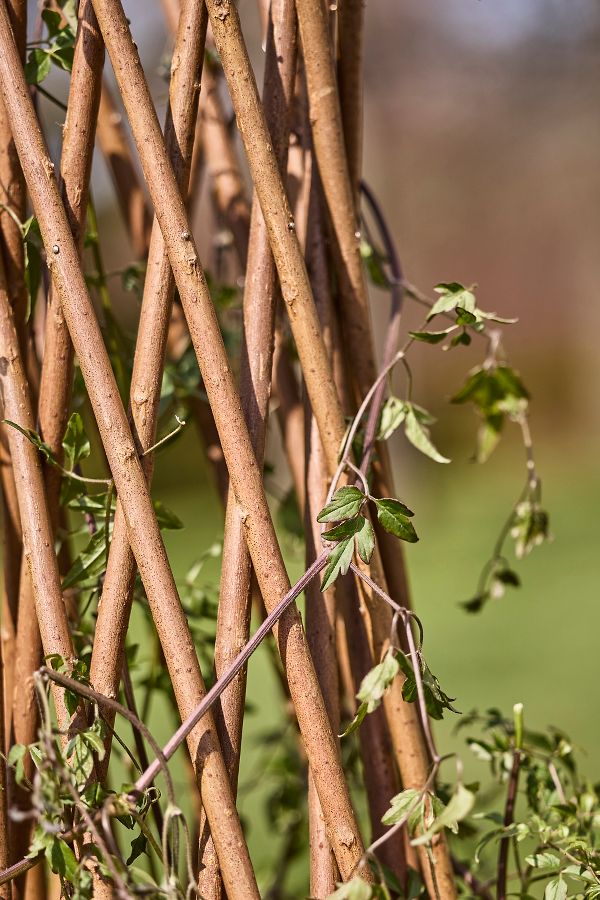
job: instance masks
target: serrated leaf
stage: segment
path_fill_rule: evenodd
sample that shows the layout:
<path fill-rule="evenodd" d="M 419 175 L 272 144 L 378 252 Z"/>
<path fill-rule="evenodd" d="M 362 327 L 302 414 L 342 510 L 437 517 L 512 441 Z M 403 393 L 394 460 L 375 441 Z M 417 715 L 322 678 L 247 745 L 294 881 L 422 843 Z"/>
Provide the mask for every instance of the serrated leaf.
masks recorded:
<path fill-rule="evenodd" d="M 351 518 L 359 513 L 361 507 L 365 499 L 365 495 L 355 486 L 345 486 L 336 491 L 330 503 L 323 508 L 317 517 L 317 521 L 321 523 L 340 521 Z"/>
<path fill-rule="evenodd" d="M 334 542 L 353 537 L 358 534 L 363 527 L 366 519 L 360 515 L 342 522 L 333 528 L 323 533 L 322 537 L 328 541 Z"/>
<path fill-rule="evenodd" d="M 71 568 L 63 580 L 61 589 L 65 590 L 89 579 L 99 576 L 106 566 L 106 542 L 103 528 L 92 535 L 88 544 L 75 560 Z"/>
<path fill-rule="evenodd" d="M 458 831 L 458 823 L 468 816 L 475 803 L 475 794 L 459 782 L 449 802 L 434 820 L 425 833 L 411 841 L 412 846 L 417 846 L 429 843 L 434 835 L 446 827 L 455 833 Z"/>
<path fill-rule="evenodd" d="M 371 713 L 378 707 L 385 692 L 399 672 L 400 668 L 399 664 L 393 653 L 388 652 L 382 661 L 365 675 L 361 683 L 360 688 L 357 694 L 357 699 L 367 704 L 367 712 Z"/>
<path fill-rule="evenodd" d="M 41 13 L 41 17 L 47 27 L 50 38 L 56 36 L 59 32 L 61 28 L 61 15 L 57 11 L 49 9 L 43 9 Z"/>
<path fill-rule="evenodd" d="M 346 737 L 358 729 L 367 714 L 368 710 L 367 708 L 368 704 L 365 702 L 361 702 L 354 717 L 343 733 L 339 735 L 340 739 Z"/>
<path fill-rule="evenodd" d="M 51 58 L 48 52 L 43 49 L 37 48 L 30 51 L 24 69 L 25 76 L 27 83 L 31 85 L 40 84 L 47 76 L 51 67 Z"/>
<path fill-rule="evenodd" d="M 365 563 L 369 563 L 371 557 L 375 546 L 375 540 L 373 528 L 369 520 L 362 517 L 358 517 L 363 519 L 363 523 L 360 529 L 355 535 L 356 548 L 360 557 Z"/>
<path fill-rule="evenodd" d="M 378 287 L 389 287 L 389 282 L 384 269 L 384 260 L 367 241 L 361 239 L 360 248 L 360 252 L 368 274 L 370 281 Z"/>
<path fill-rule="evenodd" d="M 432 307 L 428 315 L 428 320 L 441 313 L 453 311 L 458 307 L 469 312 L 474 313 L 476 308 L 476 301 L 475 296 L 471 288 L 467 288 L 456 282 L 451 283 L 440 283 L 434 288 L 435 292 L 439 294 L 439 298 Z"/>
<path fill-rule="evenodd" d="M 142 832 L 131 842 L 130 854 L 125 865 L 130 866 L 136 859 L 147 851 L 147 839 L 144 834 Z"/>
<path fill-rule="evenodd" d="M 101 736 L 97 731 L 91 729 L 81 734 L 83 738 L 100 760 L 104 758 L 106 750 L 104 743 Z"/>
<path fill-rule="evenodd" d="M 73 470 L 78 463 L 83 459 L 89 457 L 91 449 L 89 440 L 85 432 L 82 418 L 78 412 L 74 412 L 69 419 L 62 443 L 69 469 Z"/>
<path fill-rule="evenodd" d="M 385 441 L 394 433 L 404 420 L 406 415 L 406 403 L 393 395 L 388 397 L 384 404 L 381 412 L 377 438 L 378 441 Z"/>
<path fill-rule="evenodd" d="M 341 541 L 334 546 L 330 552 L 321 585 L 321 591 L 324 591 L 332 585 L 340 574 L 346 575 L 353 557 L 354 541 L 353 537 Z"/>
<path fill-rule="evenodd" d="M 421 422 L 416 414 L 412 404 L 407 404 L 407 412 L 405 424 L 405 433 L 408 440 L 420 451 L 438 463 L 449 463 L 450 459 L 442 456 L 432 443 L 430 439 L 427 427 Z"/>
<path fill-rule="evenodd" d="M 434 345 L 442 342 L 451 332 L 455 330 L 455 326 L 451 326 L 445 330 L 432 332 L 430 331 L 409 331 L 409 335 L 414 339 L 418 341 Z"/>
<path fill-rule="evenodd" d="M 544 893 L 544 900 L 566 900 L 568 892 L 567 883 L 561 878 L 554 879 L 547 884 Z"/>
<path fill-rule="evenodd" d="M 498 444 L 500 440 L 504 419 L 504 415 L 488 415 L 478 429 L 477 440 L 477 447 L 475 457 L 477 463 L 482 464 L 488 460 Z"/>
<path fill-rule="evenodd" d="M 58 46 L 56 43 L 52 46 L 51 61 L 60 68 L 67 72 L 71 72 L 74 58 L 74 49 L 72 45 L 66 46 Z"/>
<path fill-rule="evenodd" d="M 456 311 L 457 316 L 456 321 L 458 326 L 465 326 L 473 324 L 477 322 L 477 315 L 472 312 L 457 305 L 455 312 Z"/>
<path fill-rule="evenodd" d="M 413 515 L 412 511 L 399 501 L 392 498 L 373 498 L 377 511 L 378 520 L 386 531 L 405 541 L 413 543 L 418 542 L 418 537 L 410 519 Z"/>
<path fill-rule="evenodd" d="M 49 445 L 43 442 L 39 434 L 31 429 L 27 429 L 8 419 L 3 419 L 2 422 L 10 426 L 18 431 L 41 452 L 45 459 L 52 463 L 56 462 L 54 455 Z"/>
<path fill-rule="evenodd" d="M 74 882 L 77 874 L 78 863 L 73 851 L 65 842 L 55 837 L 50 845 L 46 847 L 46 858 L 53 872 L 61 876 L 70 882 Z"/>
<path fill-rule="evenodd" d="M 461 345 L 467 346 L 471 344 L 471 337 L 466 331 L 462 331 L 453 337 L 451 341 L 451 347 L 455 347 Z"/>
<path fill-rule="evenodd" d="M 421 816 L 421 808 L 425 798 L 422 791 L 408 788 L 391 798 L 390 803 L 390 808 L 384 815 L 381 820 L 383 825 L 390 826 L 396 824 L 410 812 L 407 823 L 409 833 L 413 833 L 418 826 Z"/>
<path fill-rule="evenodd" d="M 28 751 L 28 746 L 21 744 L 15 744 L 10 749 L 7 756 L 7 761 L 10 766 L 14 767 L 15 771 L 15 779 L 17 784 L 22 785 L 25 779 L 24 764 L 25 757 Z"/>
<path fill-rule="evenodd" d="M 525 858 L 526 863 L 533 868 L 556 868 L 560 866 L 561 862 L 560 858 L 554 854 L 549 852 L 538 852 Z"/>
<path fill-rule="evenodd" d="M 421 678 L 427 711 L 431 717 L 438 720 L 442 719 L 444 709 L 457 713 L 459 712 L 452 706 L 453 698 L 449 697 L 442 689 L 436 676 L 432 673 L 424 659 L 420 656 Z M 418 692 L 412 660 L 401 650 L 396 650 L 396 657 L 399 665 L 405 677 L 402 692 L 403 697 L 406 702 L 416 702 L 418 698 Z"/>

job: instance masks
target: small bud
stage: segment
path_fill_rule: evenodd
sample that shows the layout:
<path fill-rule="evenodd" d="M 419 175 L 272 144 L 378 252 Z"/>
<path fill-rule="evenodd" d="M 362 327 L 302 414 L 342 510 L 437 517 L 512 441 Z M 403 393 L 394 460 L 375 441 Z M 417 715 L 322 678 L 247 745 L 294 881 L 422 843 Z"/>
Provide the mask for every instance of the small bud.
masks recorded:
<path fill-rule="evenodd" d="M 190 239 L 190 233 L 187 231 L 183 231 L 181 234 L 181 236 L 182 240 L 187 241 L 191 240 Z"/>
<path fill-rule="evenodd" d="M 56 255 L 57 254 L 59 254 L 60 250 L 59 246 L 56 244 L 54 244 L 52 248 L 52 252 Z"/>

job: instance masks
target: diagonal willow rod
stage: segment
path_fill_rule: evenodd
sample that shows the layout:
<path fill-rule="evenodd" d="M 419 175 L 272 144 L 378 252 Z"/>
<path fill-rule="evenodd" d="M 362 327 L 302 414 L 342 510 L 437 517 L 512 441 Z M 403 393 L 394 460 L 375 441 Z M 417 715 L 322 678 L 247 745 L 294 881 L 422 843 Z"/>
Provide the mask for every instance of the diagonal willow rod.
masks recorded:
<path fill-rule="evenodd" d="M 145 195 L 134 160 L 133 150 L 123 125 L 123 117 L 117 107 L 110 88 L 104 79 L 98 118 L 97 135 L 99 144 L 112 178 L 123 219 L 135 257 L 140 260 L 146 258 L 148 253 L 152 222 Z M 201 398 L 191 397 L 189 402 L 208 460 L 213 471 L 218 492 L 221 496 L 226 494 L 228 482 L 227 470 L 223 458 L 210 409 Z M 179 304 L 173 304 L 168 339 L 168 353 L 171 358 L 178 359 L 188 346 L 189 336 L 184 316 Z M 193 201 L 199 190 L 194 177 L 194 161 L 201 138 L 202 121 L 198 116 L 190 176 L 188 203 Z M 178 16 L 173 19 L 176 34 Z"/>
<path fill-rule="evenodd" d="M 244 312 L 244 343 L 242 350 L 240 385 L 240 397 L 258 464 L 263 464 L 271 380 L 277 284 L 275 268 L 263 215 L 255 198 L 253 202 L 243 306 Z M 242 512 L 231 492 L 227 504 L 223 557 L 215 653 L 215 668 L 218 677 L 248 640 L 250 603 L 251 566 L 242 519 Z M 281 171 L 285 170 L 289 132 L 289 109 L 294 84 L 296 64 L 296 26 L 293 0 L 272 0 L 266 56 L 263 100 L 274 151 Z M 242 681 L 236 691 L 230 690 L 221 703 L 223 722 L 230 744 L 232 781 L 237 781 L 244 703 L 245 685 Z"/>
<path fill-rule="evenodd" d="M 143 466 L 147 479 L 151 481 L 154 455 L 146 452 L 155 442 L 166 343 L 173 301 L 174 281 L 159 226 L 155 220 L 152 230 L 130 389 L 130 413 L 139 452 L 143 455 Z M 130 615 L 136 571 L 135 561 L 129 542 L 121 503 L 117 500 L 113 531 L 96 625 L 90 668 L 90 679 L 96 690 L 109 697 L 117 697 L 122 672 L 125 638 Z M 207 19 L 203 2 L 185 2 L 173 56 L 170 97 L 165 130 L 165 139 L 180 189 L 186 193 L 198 101 L 198 91 L 202 68 Z M 103 764 L 103 774 L 108 769 L 108 751 Z"/>
<path fill-rule="evenodd" d="M 335 648 L 335 626 L 336 610 L 341 594 L 349 582 L 339 579 L 333 587 L 320 595 L 319 584 L 313 581 L 307 588 L 306 627 L 309 644 L 334 731 L 340 733 L 340 714 L 338 670 Z M 321 201 L 321 188 L 317 172 L 308 165 L 304 177 L 309 180 L 306 249 L 307 264 L 328 352 L 333 356 L 335 323 L 327 269 Z M 317 523 L 317 516 L 325 504 L 328 485 L 328 472 L 317 427 L 308 402 L 305 400 L 305 501 L 304 520 L 306 535 L 306 565 L 312 562 L 322 545 L 322 533 L 325 529 Z M 309 834 L 310 849 L 310 894 L 315 897 L 326 897 L 334 892 L 338 874 L 324 826 L 322 812 L 310 770 L 308 777 Z"/>
<path fill-rule="evenodd" d="M 320 333 L 320 328 L 304 260 L 260 100 L 241 29 L 237 8 L 231 0 L 210 0 L 207 4 L 215 43 L 224 70 L 253 182 L 265 221 L 285 303 L 312 404 L 326 452 L 329 467 L 334 470 L 344 425 L 328 358 Z"/>
<path fill-rule="evenodd" d="M 243 302 L 243 341 L 241 357 L 240 399 L 258 465 L 263 466 L 271 383 L 276 304 L 278 297 L 276 272 L 264 218 L 255 195 L 252 206 Z M 238 506 L 234 493 L 230 490 L 227 499 L 214 661 L 217 679 L 221 675 L 249 639 L 252 592 L 252 566 L 246 540 L 242 509 Z M 296 20 L 293 0 L 274 0 L 271 4 L 266 52 L 263 103 L 274 152 L 280 171 L 285 172 L 290 126 L 290 108 L 296 72 Z M 234 791 L 237 785 L 246 694 L 246 670 L 242 670 L 217 707 L 215 712 L 220 738 Z M 204 852 L 199 885 L 201 893 L 208 894 L 208 887 L 216 881 L 208 846 Z M 243 246 L 239 237 L 239 197 L 228 204 L 227 221 L 231 223 L 239 256 L 243 259 Z M 215 149 L 207 129 L 205 135 L 206 158 L 210 170 L 210 155 Z"/>
<path fill-rule="evenodd" d="M 257 466 L 213 308 L 188 223 L 185 208 L 173 176 L 138 55 L 121 4 L 112 0 L 94 0 L 95 9 L 126 107 L 157 216 L 164 237 L 206 389 L 212 407 L 236 498 L 243 508 L 247 538 L 255 571 L 267 608 L 271 610 L 290 587 L 269 512 L 260 470 Z M 362 854 L 362 843 L 340 762 L 297 610 L 290 608 L 279 625 L 277 636 L 307 753 L 314 769 L 330 835 L 342 874 L 350 872 Z M 306 280 L 305 267 L 294 235 L 289 229 L 290 219 L 287 204 L 279 205 L 279 187 L 270 210 L 269 233 L 278 267 L 277 251 L 285 254 L 291 235 L 295 249 L 282 267 L 288 277 L 285 282 L 280 269 L 280 279 L 296 313 L 302 308 L 310 317 L 310 289 L 297 293 L 298 278 Z M 327 363 L 317 354 L 312 372 L 313 382 L 320 377 L 324 363 L 326 378 L 319 383 L 321 409 L 330 441 L 337 407 Z M 266 142 L 260 154 L 268 156 L 270 172 L 275 167 L 275 186 L 282 186 L 277 167 Z M 305 350 L 318 340 L 318 329 L 303 335 Z M 260 117 L 264 138 L 264 121 L 258 98 L 254 113 Z M 227 18 L 232 19 L 236 8 L 230 6 Z M 248 64 L 244 46 L 243 61 Z M 226 54 L 231 62 L 231 47 Z M 332 397 L 335 405 L 327 407 Z M 264 215 L 267 207 L 261 200 Z"/>
<path fill-rule="evenodd" d="M 177 592 L 153 509 L 145 478 L 108 359 L 53 174 L 53 169 L 39 129 L 12 34 L 5 5 L 3 1 L 0 5 L 0 84 L 11 126 L 45 246 L 52 277 L 60 297 L 127 523 L 128 531 L 170 673 L 182 718 L 196 705 L 205 692 L 193 643 Z M 190 750 L 196 763 L 199 748 L 202 755 L 202 775 L 207 783 L 204 800 L 222 862 L 222 872 L 229 895 L 233 897 L 259 896 L 216 736 L 202 728 L 204 743 L 200 749 L 197 734 L 190 734 Z"/>
<path fill-rule="evenodd" d="M 38 452 L 28 438 L 14 427 L 9 427 L 8 437 L 23 531 L 23 553 L 28 562 L 35 594 L 37 617 L 45 655 L 57 653 L 69 663 L 73 658 L 73 649 L 62 594 L 51 524 L 46 499 L 42 470 Z M 33 429 L 35 425 L 27 382 L 7 290 L 3 267 L 0 263 L 0 388 L 2 403 L 2 416 L 24 429 Z M 61 691 L 55 693 L 58 720 L 61 727 L 66 727 L 70 719 Z"/>
<path fill-rule="evenodd" d="M 343 0 L 338 9 L 338 49 L 337 78 L 339 89 L 340 107 L 348 171 L 357 210 L 359 198 L 362 166 L 363 120 L 363 71 L 365 6 L 362 0 Z"/>
<path fill-rule="evenodd" d="M 19 221 L 25 220 L 26 208 L 25 185 L 4 105 L 0 98 L 0 262 L 4 265 L 10 302 L 15 314 L 21 352 L 25 354 L 27 344 L 26 329 L 27 292 L 24 275 L 24 250 Z M 11 465 L 6 426 L 0 425 L 0 481 L 2 488 L 3 527 L 3 587 L 2 606 L 3 684 L 5 695 L 4 710 L 6 739 L 10 742 L 12 693 L 19 585 L 22 553 L 22 534 L 14 478 Z M 10 14 L 21 57 L 25 55 L 27 11 L 27 0 L 13 0 L 10 6 Z"/>
<path fill-rule="evenodd" d="M 62 194 L 69 217 L 69 224 L 80 255 L 82 249 L 88 198 L 88 191 L 93 152 L 95 124 L 97 115 L 104 50 L 90 0 L 83 0 L 79 9 L 79 23 L 72 70 L 67 117 L 65 123 L 61 161 Z M 46 318 L 45 349 L 41 375 L 38 418 L 40 435 L 60 461 L 62 453 L 62 440 L 68 419 L 73 372 L 73 349 L 59 299 L 51 285 Z M 34 701 L 35 687 L 30 676 L 40 664 L 41 652 L 31 581 L 27 573 L 21 579 L 15 672 L 20 689 L 13 699 L 14 736 L 17 742 L 27 744 L 34 741 L 37 733 L 37 705 Z M 59 467 L 44 466 L 47 497 L 53 532 L 58 526 L 61 473 Z"/>
<path fill-rule="evenodd" d="M 361 397 L 375 376 L 375 361 L 366 288 L 360 250 L 354 191 L 349 175 L 344 142 L 332 44 L 326 5 L 320 0 L 297 0 L 296 4 L 305 68 L 312 133 L 315 154 L 340 256 L 339 270 L 340 294 L 344 312 L 343 323 L 353 361 L 352 365 L 357 396 Z"/>
<path fill-rule="evenodd" d="M 90 0 L 82 0 L 78 12 L 79 22 L 70 83 L 70 101 L 65 125 L 61 161 L 62 193 L 69 216 L 69 223 L 80 254 L 82 250 L 100 85 L 104 51 Z M 39 431 L 59 461 L 63 452 L 61 442 L 68 419 L 73 372 L 73 350 L 58 296 L 50 286 L 45 326 L 45 348 L 41 375 L 38 414 Z M 15 663 L 15 684 L 19 685 L 12 699 L 12 715 L 15 743 L 28 744 L 36 740 L 39 717 L 32 674 L 41 663 L 42 649 L 35 607 L 34 587 L 28 569 L 23 565 L 21 575 Z M 52 529 L 55 535 L 59 519 L 59 500 L 61 476 L 59 469 L 46 464 L 44 470 L 48 507 Z M 29 841 L 32 820 L 25 819 L 14 824 L 16 857 L 23 854 Z M 33 766 L 30 759 L 26 761 L 26 774 L 31 777 Z"/>

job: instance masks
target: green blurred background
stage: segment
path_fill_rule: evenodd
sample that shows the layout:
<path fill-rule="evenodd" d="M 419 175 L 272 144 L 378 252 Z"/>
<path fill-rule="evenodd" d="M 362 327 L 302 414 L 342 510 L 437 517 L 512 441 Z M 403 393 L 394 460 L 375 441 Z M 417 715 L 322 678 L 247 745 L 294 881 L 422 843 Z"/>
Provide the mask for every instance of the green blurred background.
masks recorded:
<path fill-rule="evenodd" d="M 505 347 L 532 394 L 531 420 L 537 461 L 555 540 L 518 565 L 524 586 L 487 606 L 480 616 L 468 616 L 458 604 L 472 595 L 480 569 L 524 480 L 524 458 L 515 426 L 509 427 L 499 449 L 484 467 L 470 463 L 478 423 L 470 410 L 450 406 L 447 402 L 469 368 L 481 361 L 481 347 L 460 348 L 446 355 L 433 346 L 416 348 L 414 399 L 438 416 L 433 438 L 453 464 L 444 467 L 422 458 L 400 438 L 393 440 L 398 494 L 416 513 L 415 522 L 421 541 L 407 552 L 415 606 L 424 623 L 426 658 L 460 711 L 497 706 L 505 710 L 522 700 L 530 726 L 559 725 L 584 749 L 583 769 L 597 779 L 600 766 L 598 663 L 600 556 L 597 549 L 600 496 L 598 382 L 600 183 L 600 121 L 597 98 L 600 69 L 600 6 L 592 0 L 380 0 L 367 6 L 365 141 L 364 175 L 381 198 L 397 239 L 407 278 L 429 293 L 437 281 L 477 282 L 481 307 L 519 318 L 520 324 L 506 329 Z M 154 492 L 182 518 L 186 529 L 168 534 L 169 554 L 178 579 L 221 533 L 222 514 L 192 426 L 158 459 Z M 241 814 L 254 820 L 248 836 L 261 878 L 272 867 L 282 841 L 257 814 L 269 789 L 260 748 L 263 733 L 284 721 L 285 714 L 266 654 L 262 650 L 251 661 L 241 794 Z M 159 4 L 125 3 L 160 107 L 167 93 L 160 72 L 169 47 Z M 109 264 L 114 269 L 130 259 L 103 162 L 98 154 L 93 182 Z M 212 211 L 206 201 L 199 208 L 196 230 L 207 268 L 214 264 Z M 252 0 L 239 0 L 259 78 L 262 66 L 257 17 Z M 379 340 L 384 334 L 388 302 L 385 294 L 373 290 L 373 315 Z M 292 578 L 302 571 L 302 551 L 289 540 L 284 544 Z M 442 749 L 457 747 L 451 719 L 435 727 Z M 41 101 L 52 146 L 57 147 L 57 112 Z M 158 702 L 150 724 L 163 739 L 171 726 Z M 132 298 L 115 296 L 125 325 L 136 320 Z M 277 433 L 272 434 L 267 457 L 276 464 L 280 458 Z M 278 465 L 273 476 L 278 493 L 287 489 L 286 475 Z M 406 329 L 416 326 L 421 315 L 407 308 Z M 218 563 L 207 565 L 207 579 L 218 581 Z M 65 82 L 56 74 L 53 89 L 64 94 Z M 145 637 L 139 625 L 143 661 Z"/>

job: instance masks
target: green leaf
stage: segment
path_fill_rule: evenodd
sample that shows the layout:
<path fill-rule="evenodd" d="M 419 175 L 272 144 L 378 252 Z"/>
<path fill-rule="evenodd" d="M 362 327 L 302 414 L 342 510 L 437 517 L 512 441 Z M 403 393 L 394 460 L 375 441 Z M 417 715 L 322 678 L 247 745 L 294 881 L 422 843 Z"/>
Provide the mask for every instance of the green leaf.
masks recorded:
<path fill-rule="evenodd" d="M 354 542 L 354 538 L 346 538 L 335 545 L 330 552 L 321 585 L 321 591 L 324 591 L 332 585 L 340 574 L 345 575 L 349 568 L 353 556 Z"/>
<path fill-rule="evenodd" d="M 161 500 L 153 500 L 153 506 L 159 527 L 163 530 L 178 530 L 184 528 L 184 524 L 175 513 L 168 508 Z"/>
<path fill-rule="evenodd" d="M 31 429 L 27 429 L 8 419 L 3 419 L 2 422 L 12 427 L 18 431 L 42 453 L 46 460 L 52 463 L 56 462 L 55 458 L 49 445 L 43 442 L 39 434 Z"/>
<path fill-rule="evenodd" d="M 467 601 L 460 604 L 464 610 L 470 613 L 475 613 L 479 612 L 490 598 L 490 594 L 487 590 L 479 593 Z"/>
<path fill-rule="evenodd" d="M 548 852 L 538 852 L 538 853 L 525 857 L 525 863 L 533 868 L 556 868 L 560 866 L 561 862 L 560 858 L 555 854 Z"/>
<path fill-rule="evenodd" d="M 82 737 L 99 759 L 100 760 L 104 759 L 106 749 L 101 735 L 98 730 L 90 729 L 82 733 Z"/>
<path fill-rule="evenodd" d="M 504 594 L 506 586 L 513 587 L 519 587 L 521 583 L 518 574 L 508 567 L 504 567 L 493 572 L 489 592 L 490 597 L 494 599 L 500 599 Z"/>
<path fill-rule="evenodd" d="M 78 412 L 74 412 L 70 417 L 62 443 L 69 469 L 73 470 L 80 460 L 89 457 L 91 449 L 89 440 L 85 432 L 82 418 Z"/>
<path fill-rule="evenodd" d="M 416 340 L 422 342 L 434 345 L 440 343 L 453 331 L 454 331 L 456 326 L 451 326 L 445 330 L 432 332 L 428 331 L 409 331 L 409 335 Z"/>
<path fill-rule="evenodd" d="M 418 537 L 410 519 L 413 515 L 412 511 L 399 501 L 391 498 L 372 498 L 377 510 L 378 519 L 384 529 L 402 540 L 413 543 L 418 542 Z"/>
<path fill-rule="evenodd" d="M 508 366 L 498 366 L 491 369 L 484 369 L 480 368 L 471 373 L 465 384 L 452 398 L 452 402 L 459 404 L 471 401 L 485 420 L 489 421 L 492 417 L 507 414 L 513 418 L 519 417 L 526 408 L 529 400 L 529 395 L 517 373 Z M 491 423 L 498 432 L 502 424 L 497 421 Z"/>
<path fill-rule="evenodd" d="M 406 414 L 406 403 L 393 395 L 388 397 L 384 404 L 381 412 L 377 438 L 378 442 L 388 440 L 391 436 L 404 421 Z"/>
<path fill-rule="evenodd" d="M 441 313 L 454 311 L 458 306 L 461 310 L 474 313 L 476 308 L 476 300 L 472 288 L 467 288 L 459 283 L 442 283 L 437 285 L 434 289 L 440 296 L 429 312 L 428 316 L 428 320 Z"/>
<path fill-rule="evenodd" d="M 111 796 L 111 792 L 104 789 L 104 787 L 98 782 L 93 782 L 92 784 L 88 785 L 82 795 L 82 797 L 88 807 L 95 809 L 99 808 L 106 799 Z"/>
<path fill-rule="evenodd" d="M 504 416 L 501 414 L 488 414 L 485 418 L 478 430 L 477 439 L 477 447 L 475 457 L 477 463 L 482 464 L 487 461 L 495 449 L 499 442 L 504 421 Z"/>
<path fill-rule="evenodd" d="M 361 702 L 354 717 L 343 733 L 338 737 L 342 738 L 346 737 L 358 729 L 368 712 L 368 704 L 365 702 Z"/>
<path fill-rule="evenodd" d="M 372 888 L 364 881 L 360 877 L 356 876 L 351 881 L 344 883 L 337 883 L 337 890 L 328 896 L 328 900 L 371 900 L 372 896 Z"/>
<path fill-rule="evenodd" d="M 536 502 L 529 500 L 523 500 L 516 508 L 510 532 L 511 536 L 515 541 L 515 552 L 518 560 L 527 555 L 536 547 L 550 539 L 549 526 L 549 517 L 546 511 L 540 508 Z"/>
<path fill-rule="evenodd" d="M 53 63 L 65 71 L 71 72 L 74 58 L 74 50 L 73 46 L 57 46 L 55 43 L 51 48 L 51 54 L 50 58 Z"/>
<path fill-rule="evenodd" d="M 331 542 L 343 540 L 347 538 L 353 537 L 359 533 L 363 527 L 366 520 L 363 516 L 359 515 L 351 519 L 345 520 L 333 528 L 323 533 L 322 537 L 326 540 Z"/>
<path fill-rule="evenodd" d="M 41 240 L 37 219 L 32 217 L 24 224 L 23 231 L 24 243 L 23 241 L 24 257 L 25 279 L 27 291 L 27 299 L 26 320 L 28 322 L 34 309 L 41 282 L 42 262 L 40 250 Z"/>
<path fill-rule="evenodd" d="M 409 813 L 407 823 L 409 833 L 413 834 L 421 821 L 422 807 L 425 796 L 422 791 L 414 789 L 407 789 L 391 798 L 390 803 L 390 808 L 384 815 L 381 820 L 384 825 L 389 826 L 396 824 L 401 820 Z"/>
<path fill-rule="evenodd" d="M 50 845 L 46 849 L 46 858 L 53 872 L 61 876 L 72 883 L 76 880 L 78 865 L 77 860 L 71 848 L 65 842 L 60 839 L 55 837 Z"/>
<path fill-rule="evenodd" d="M 407 404 L 407 412 L 405 424 L 405 433 L 408 440 L 420 451 L 438 463 L 450 463 L 449 459 L 441 455 L 430 440 L 428 429 L 420 420 L 412 404 Z"/>
<path fill-rule="evenodd" d="M 61 589 L 65 590 L 89 579 L 98 577 L 105 568 L 106 562 L 106 542 L 103 528 L 92 535 L 88 544 L 75 560 L 71 568 L 63 580 Z"/>
<path fill-rule="evenodd" d="M 141 831 L 140 834 L 132 841 L 130 854 L 125 865 L 130 866 L 138 857 L 147 852 L 147 838 Z"/>
<path fill-rule="evenodd" d="M 459 712 L 452 705 L 453 700 L 442 690 L 438 680 L 429 668 L 424 659 L 420 656 L 421 678 L 427 713 L 433 718 L 438 720 L 442 719 L 444 709 L 457 713 Z M 402 692 L 404 700 L 411 703 L 418 701 L 418 693 L 415 675 L 411 659 L 402 650 L 396 650 L 396 657 L 399 665 L 405 677 Z"/>
<path fill-rule="evenodd" d="M 356 548 L 360 557 L 365 563 L 369 563 L 371 557 L 375 546 L 375 541 L 373 528 L 370 522 L 363 517 L 358 517 L 363 519 L 363 523 L 360 529 L 355 536 Z"/>
<path fill-rule="evenodd" d="M 9 750 L 7 758 L 8 765 L 14 767 L 15 771 L 15 779 L 17 784 L 19 785 L 23 784 L 25 779 L 24 764 L 25 757 L 28 751 L 28 746 L 21 744 L 15 744 Z"/>
<path fill-rule="evenodd" d="M 60 13 L 54 10 L 44 9 L 41 13 L 41 17 L 47 27 L 50 38 L 57 36 L 56 35 L 60 32 L 62 19 Z"/>
<path fill-rule="evenodd" d="M 412 846 L 416 846 L 429 843 L 434 835 L 446 827 L 456 834 L 458 830 L 458 823 L 467 817 L 475 804 L 475 794 L 459 782 L 449 802 L 435 819 L 426 832 L 411 841 Z"/>
<path fill-rule="evenodd" d="M 471 344 L 471 336 L 467 332 L 463 330 L 452 338 L 451 343 L 451 347 L 455 347 L 461 345 L 467 346 Z"/>
<path fill-rule="evenodd" d="M 378 707 L 385 692 L 401 669 L 394 653 L 388 652 L 382 661 L 367 673 L 363 679 L 356 698 L 367 704 L 367 713 L 373 712 Z"/>
<path fill-rule="evenodd" d="M 365 500 L 365 496 L 359 489 L 354 486 L 345 486 L 336 491 L 330 503 L 323 508 L 317 517 L 317 521 L 321 523 L 336 521 L 340 521 L 351 518 L 358 514 L 362 505 Z"/>
<path fill-rule="evenodd" d="M 566 900 L 568 892 L 566 882 L 561 878 L 554 879 L 547 884 L 544 893 L 544 900 Z"/>
<path fill-rule="evenodd" d="M 24 67 L 25 77 L 28 84 L 40 84 L 47 76 L 51 67 L 51 58 L 49 54 L 45 49 L 37 48 L 30 51 L 28 57 L 27 61 Z"/>
<path fill-rule="evenodd" d="M 467 310 L 458 306 L 456 309 L 457 317 L 456 321 L 458 326 L 467 326 L 476 323 L 477 317 L 474 313 Z"/>
<path fill-rule="evenodd" d="M 360 247 L 360 252 L 370 280 L 373 284 L 379 287 L 389 287 L 389 282 L 384 269 L 385 260 L 366 240 L 361 240 Z"/>
<path fill-rule="evenodd" d="M 71 770 L 78 786 L 83 789 L 90 777 L 94 767 L 94 760 L 93 749 L 86 740 L 83 734 L 80 733 L 71 739 L 66 749 L 66 754 L 70 761 Z"/>
<path fill-rule="evenodd" d="M 77 859 L 68 844 L 56 837 L 52 841 L 46 848 L 46 858 L 51 869 L 56 875 L 60 875 L 68 881 L 74 882 L 77 875 Z"/>

